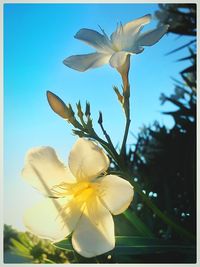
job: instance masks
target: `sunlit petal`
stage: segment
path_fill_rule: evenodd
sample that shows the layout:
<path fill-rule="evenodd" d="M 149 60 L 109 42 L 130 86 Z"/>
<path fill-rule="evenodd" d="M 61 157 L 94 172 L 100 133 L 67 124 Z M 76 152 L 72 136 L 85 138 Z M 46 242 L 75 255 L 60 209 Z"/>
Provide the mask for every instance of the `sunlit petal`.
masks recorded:
<path fill-rule="evenodd" d="M 122 51 L 114 53 L 110 59 L 110 61 L 109 62 L 112 67 L 117 69 L 124 65 L 124 64 L 126 61 L 127 56 L 130 54 L 130 53 Z"/>
<path fill-rule="evenodd" d="M 68 182 L 75 181 L 75 179 L 68 168 L 66 168 L 62 162 L 58 158 L 53 148 L 49 147 L 37 147 L 29 150 L 25 158 L 25 165 L 22 171 L 22 175 L 24 179 L 28 182 L 34 187 L 43 193 L 47 195 L 52 195 L 51 188 L 54 186 L 64 182 Z"/>
<path fill-rule="evenodd" d="M 62 62 L 65 64 L 65 65 L 75 70 L 83 72 L 91 68 L 95 68 L 103 65 L 108 63 L 110 58 L 110 56 L 109 54 L 97 53 L 90 53 L 92 54 L 78 55 L 71 56 L 67 58 Z"/>
<path fill-rule="evenodd" d="M 130 45 L 126 50 L 128 53 L 129 51 L 131 55 L 136 54 L 142 53 L 144 50 L 144 48 L 140 46 L 140 47 L 136 44 L 138 43 L 135 44 L 134 42 L 132 48 Z"/>
<path fill-rule="evenodd" d="M 143 26 L 151 21 L 151 15 L 146 15 L 144 16 L 139 18 L 135 20 L 129 22 L 124 25 L 120 25 L 115 32 L 111 35 L 111 39 L 113 44 L 116 49 L 121 50 L 131 50 L 128 48 L 132 47 L 135 42 L 140 31 L 143 27 Z"/>
<path fill-rule="evenodd" d="M 124 25 L 123 26 L 123 27 L 125 33 L 129 33 L 129 34 L 134 32 L 138 27 L 139 26 L 140 26 L 150 23 L 152 18 L 150 14 L 148 14 L 146 15 L 141 17 L 137 19 L 133 20 L 129 22 Z"/>
<path fill-rule="evenodd" d="M 141 46 L 151 46 L 158 42 L 163 36 L 167 31 L 169 26 L 168 25 L 164 25 L 152 30 L 151 30 L 140 35 L 138 41 L 138 45 Z"/>
<path fill-rule="evenodd" d="M 108 169 L 109 164 L 109 160 L 107 156 L 99 146 L 95 143 L 91 141 L 87 140 L 83 138 L 79 138 L 72 148 L 72 149 L 69 156 L 69 167 L 74 176 L 80 181 L 83 180 L 91 180 L 91 179 L 96 177 L 100 174 Z"/>
<path fill-rule="evenodd" d="M 98 199 L 93 199 L 87 206 L 78 223 L 77 227 L 74 232 L 72 236 L 72 244 L 75 250 L 81 255 L 85 257 L 93 257 L 107 252 L 113 249 L 115 245 L 114 228 L 113 218 L 108 210 L 101 203 Z"/>
<path fill-rule="evenodd" d="M 95 30 L 87 29 L 86 30 L 85 28 L 80 30 L 76 33 L 75 38 L 81 40 L 95 48 L 98 52 L 108 53 L 112 53 L 113 52 L 111 43 L 107 36 L 103 35 L 96 31 Z"/>
<path fill-rule="evenodd" d="M 100 197 L 103 202 L 108 209 L 115 215 L 119 214 L 123 212 L 127 209 L 131 202 L 133 198 L 134 191 L 132 185 L 127 181 L 115 175 L 108 175 L 102 178 L 101 177 L 100 186 Z"/>
<path fill-rule="evenodd" d="M 42 238 L 46 238 L 56 242 L 61 240 L 71 233 L 76 226 L 81 214 L 81 211 L 74 201 L 72 204 L 70 201 L 65 198 L 59 199 L 47 198 L 37 204 L 31 208 L 26 211 L 24 217 L 24 223 L 28 230 L 34 234 Z M 67 202 L 69 206 L 67 210 Z"/>

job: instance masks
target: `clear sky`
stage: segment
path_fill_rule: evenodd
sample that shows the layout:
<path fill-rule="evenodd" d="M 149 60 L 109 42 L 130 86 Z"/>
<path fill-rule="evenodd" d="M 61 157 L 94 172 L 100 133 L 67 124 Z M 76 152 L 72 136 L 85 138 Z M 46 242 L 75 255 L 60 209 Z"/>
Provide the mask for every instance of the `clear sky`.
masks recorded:
<path fill-rule="evenodd" d="M 108 65 L 100 68 L 81 73 L 66 67 L 61 61 L 71 55 L 93 52 L 92 48 L 73 38 L 76 32 L 82 28 L 88 28 L 99 30 L 98 24 L 109 34 L 114 31 L 118 22 L 125 23 L 149 13 L 153 15 L 158 8 L 158 4 L 4 4 L 4 10 L 4 222 L 20 229 L 23 229 L 21 222 L 24 209 L 34 203 L 41 196 L 21 179 L 20 172 L 23 167 L 24 157 L 28 149 L 37 146 L 46 145 L 54 147 L 61 159 L 67 163 L 67 155 L 76 138 L 72 134 L 70 126 L 50 109 L 46 97 L 46 90 L 50 90 L 62 98 L 64 102 L 71 103 L 73 107 L 80 100 L 83 105 L 87 99 L 91 103 L 91 107 L 95 128 L 99 131 L 97 122 L 99 109 L 103 112 L 104 124 L 115 145 L 121 140 L 124 126 L 124 117 L 112 88 L 112 84 L 120 87 L 121 83 L 118 73 Z M 184 63 L 176 63 L 175 60 L 183 56 L 182 52 L 169 56 L 165 56 L 166 53 L 185 43 L 187 39 L 178 37 L 172 34 L 168 34 L 158 43 L 152 47 L 146 48 L 144 52 L 131 58 L 130 82 L 131 86 L 131 132 L 137 134 L 141 126 L 151 124 L 155 119 L 169 127 L 174 124 L 171 118 L 161 114 L 161 111 L 168 110 L 173 107 L 167 104 L 163 106 L 160 105 L 159 97 L 162 92 L 168 94 L 172 93 L 174 86 L 170 77 L 179 78 L 178 72 L 184 67 Z M 155 21 L 145 28 L 148 29 L 156 26 L 157 22 Z M 136 140 L 130 135 L 128 143 L 132 143 Z"/>

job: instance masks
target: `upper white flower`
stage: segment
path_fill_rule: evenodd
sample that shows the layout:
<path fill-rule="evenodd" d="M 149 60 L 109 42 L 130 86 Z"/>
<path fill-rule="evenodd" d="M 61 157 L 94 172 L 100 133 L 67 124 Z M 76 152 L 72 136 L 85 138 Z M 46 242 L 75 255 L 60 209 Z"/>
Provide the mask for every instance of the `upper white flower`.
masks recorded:
<path fill-rule="evenodd" d="M 128 55 L 136 54 L 140 53 L 144 50 L 143 46 L 151 46 L 158 42 L 163 35 L 167 32 L 168 25 L 159 26 L 158 28 L 142 33 L 141 32 L 145 24 L 150 23 L 151 19 L 151 15 L 146 15 L 142 17 L 127 23 L 127 24 L 118 26 L 115 32 L 113 32 L 109 38 L 106 33 L 102 29 L 102 34 L 94 30 L 88 29 L 83 29 L 79 30 L 75 36 L 75 38 L 85 42 L 87 44 L 95 48 L 96 52 L 91 54 L 79 55 L 70 56 L 63 61 L 64 64 L 69 67 L 79 71 L 85 71 L 88 69 L 98 67 L 104 64 L 108 63 L 113 67 L 119 70 L 125 63 Z"/>
<path fill-rule="evenodd" d="M 24 217 L 25 226 L 33 233 L 43 238 L 47 238 L 55 242 L 62 240 L 72 232 L 72 244 L 75 250 L 84 257 L 91 257 L 102 254 L 113 249 L 115 245 L 114 225 L 111 213 L 115 215 L 122 213 L 128 208 L 133 197 L 133 188 L 129 182 L 115 175 L 99 176 L 106 171 L 109 166 L 109 160 L 105 153 L 94 142 L 79 138 L 70 152 L 68 161 L 69 167 L 65 167 L 59 160 L 54 150 L 50 147 L 43 147 L 31 149 L 26 156 L 25 164 L 22 175 L 30 184 L 47 196 L 44 200 L 27 210 Z"/>

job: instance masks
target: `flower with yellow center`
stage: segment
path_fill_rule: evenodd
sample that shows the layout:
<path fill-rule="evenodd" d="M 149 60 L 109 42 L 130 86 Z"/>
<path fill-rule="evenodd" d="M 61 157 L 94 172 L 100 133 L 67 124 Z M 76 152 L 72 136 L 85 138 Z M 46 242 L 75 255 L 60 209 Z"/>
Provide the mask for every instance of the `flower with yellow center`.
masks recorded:
<path fill-rule="evenodd" d="M 113 249 L 115 245 L 114 226 L 113 219 L 111 214 L 116 215 L 125 211 L 131 203 L 133 196 L 133 188 L 129 182 L 115 175 L 104 175 L 109 166 L 109 160 L 107 156 L 97 144 L 91 141 L 81 138 L 79 138 L 70 152 L 68 162 L 69 167 L 64 166 L 58 158 L 54 150 L 50 147 L 41 147 L 32 149 L 26 154 L 25 164 L 22 175 L 26 181 L 43 193 L 46 197 L 43 201 L 37 204 L 25 212 L 24 219 L 25 226 L 33 233 L 42 238 L 46 238 L 56 242 L 62 240 L 67 236 L 72 233 L 72 244 L 74 249 L 81 255 L 85 257 L 93 257 L 104 253 Z"/>
<path fill-rule="evenodd" d="M 148 14 L 135 20 L 129 22 L 124 25 L 117 27 L 116 31 L 111 34 L 110 39 L 102 29 L 102 34 L 94 30 L 84 28 L 78 31 L 74 38 L 78 39 L 95 48 L 97 52 L 83 55 L 74 55 L 67 58 L 62 62 L 69 67 L 79 71 L 85 71 L 89 69 L 98 67 L 109 63 L 113 67 L 117 69 L 121 74 L 129 67 L 130 55 L 132 55 L 140 53 L 144 50 L 143 46 L 151 46 L 158 42 L 167 31 L 169 26 L 170 25 L 164 25 L 157 27 L 158 28 L 142 33 L 143 26 L 151 22 L 151 15 Z"/>

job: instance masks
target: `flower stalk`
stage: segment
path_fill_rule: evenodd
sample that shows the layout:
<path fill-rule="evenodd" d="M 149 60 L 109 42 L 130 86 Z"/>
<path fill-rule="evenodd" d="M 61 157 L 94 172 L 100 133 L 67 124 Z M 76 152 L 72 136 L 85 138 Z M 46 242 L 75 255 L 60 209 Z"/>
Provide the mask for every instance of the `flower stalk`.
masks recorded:
<path fill-rule="evenodd" d="M 120 155 L 122 158 L 123 159 L 124 159 L 126 152 L 126 144 L 128 136 L 130 124 L 131 123 L 130 114 L 130 87 L 129 78 L 130 60 L 130 56 L 129 54 L 126 58 L 126 60 L 123 66 L 117 69 L 120 74 L 122 78 L 123 86 L 123 107 L 125 114 L 126 118 L 126 122 L 124 134 L 121 148 Z"/>

